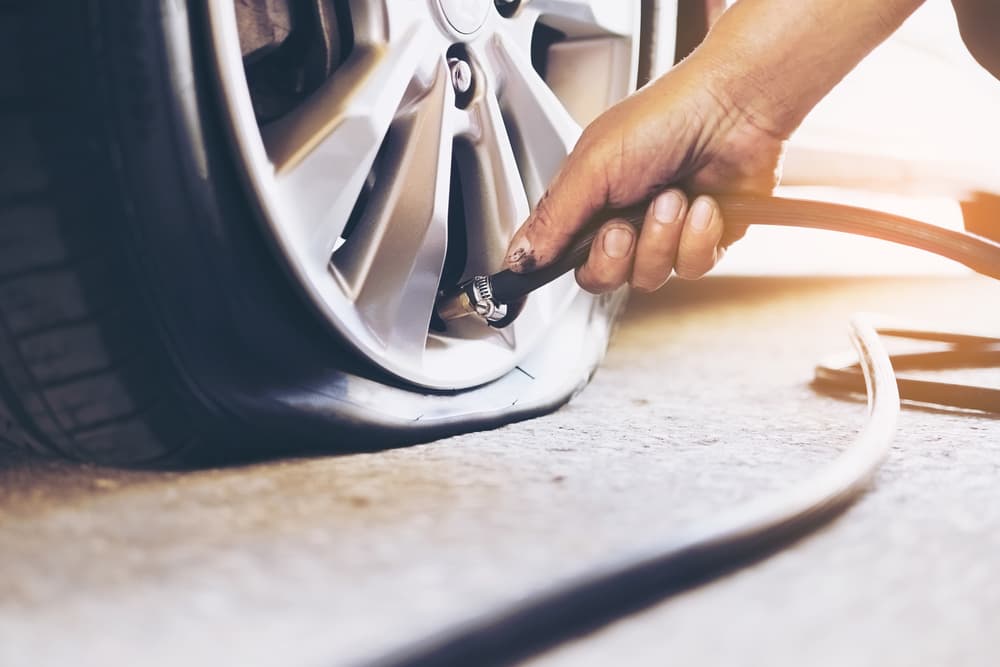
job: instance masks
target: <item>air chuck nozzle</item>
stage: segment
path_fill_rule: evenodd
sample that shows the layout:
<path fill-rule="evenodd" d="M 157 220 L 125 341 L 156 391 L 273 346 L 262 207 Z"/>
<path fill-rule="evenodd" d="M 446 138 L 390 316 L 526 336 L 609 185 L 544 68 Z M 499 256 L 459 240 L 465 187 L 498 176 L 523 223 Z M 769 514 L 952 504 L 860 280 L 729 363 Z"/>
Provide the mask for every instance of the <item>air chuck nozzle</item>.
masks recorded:
<path fill-rule="evenodd" d="M 498 303 L 494 296 L 490 276 L 478 276 L 461 284 L 453 290 L 442 293 L 437 300 L 436 311 L 439 317 L 446 322 L 470 315 L 477 315 L 491 325 L 497 325 L 502 322 L 506 324 L 508 309 L 506 304 Z"/>
<path fill-rule="evenodd" d="M 515 320 L 523 308 L 526 298 L 531 292 L 582 265 L 588 256 L 597 228 L 593 227 L 584 231 L 571 248 L 553 263 L 529 273 L 516 273 L 508 269 L 486 276 L 478 276 L 450 290 L 442 291 L 436 303 L 436 314 L 444 321 L 451 321 L 470 315 L 477 315 L 494 328 L 503 328 Z M 630 221 L 637 229 L 641 229 L 644 206 L 619 212 L 621 216 Z"/>
<path fill-rule="evenodd" d="M 464 284 L 450 291 L 442 291 L 437 300 L 435 306 L 436 314 L 445 322 L 459 319 L 471 315 L 477 314 L 476 309 L 464 288 L 466 284 Z"/>

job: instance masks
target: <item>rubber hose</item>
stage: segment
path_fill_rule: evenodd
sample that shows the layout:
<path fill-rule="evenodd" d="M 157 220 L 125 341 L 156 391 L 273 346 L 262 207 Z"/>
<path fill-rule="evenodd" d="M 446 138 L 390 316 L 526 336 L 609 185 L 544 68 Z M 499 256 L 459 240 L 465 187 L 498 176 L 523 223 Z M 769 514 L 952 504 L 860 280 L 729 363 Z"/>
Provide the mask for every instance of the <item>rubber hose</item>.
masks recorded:
<path fill-rule="evenodd" d="M 671 595 L 768 556 L 831 520 L 862 495 L 889 451 L 900 406 L 892 365 L 874 327 L 862 318 L 853 318 L 851 332 L 868 392 L 869 421 L 862 433 L 833 463 L 782 492 L 765 496 L 707 522 L 697 522 L 685 533 L 640 548 L 633 555 L 579 575 L 523 601 L 473 619 L 369 664 L 375 667 L 481 667 L 510 664 L 570 638 L 592 630 L 623 615 L 643 609 Z"/>
<path fill-rule="evenodd" d="M 765 225 L 829 230 L 880 239 L 924 250 L 956 261 L 984 275 L 1000 280 L 1000 244 L 968 233 L 950 230 L 916 220 L 879 211 L 833 203 L 789 198 L 740 195 L 716 196 L 726 226 L 721 245 L 727 245 L 742 236 L 748 227 Z M 521 274 L 506 270 L 491 276 L 492 291 L 498 303 L 514 303 L 540 287 L 584 263 L 599 227 L 591 226 L 572 242 L 568 251 L 553 263 L 536 271 Z M 646 210 L 644 206 L 615 211 L 609 217 L 626 220 L 641 230 Z"/>

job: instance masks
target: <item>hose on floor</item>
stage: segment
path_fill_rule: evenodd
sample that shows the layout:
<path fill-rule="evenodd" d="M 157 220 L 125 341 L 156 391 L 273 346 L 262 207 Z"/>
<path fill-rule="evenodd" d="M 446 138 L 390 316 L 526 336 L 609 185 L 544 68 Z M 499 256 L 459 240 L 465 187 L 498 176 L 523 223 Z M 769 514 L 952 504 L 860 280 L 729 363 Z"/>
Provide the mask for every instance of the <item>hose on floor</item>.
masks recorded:
<path fill-rule="evenodd" d="M 794 486 L 693 526 L 685 532 L 646 546 L 630 555 L 587 572 L 519 602 L 472 619 L 371 663 L 380 667 L 461 667 L 511 664 L 722 575 L 771 555 L 833 520 L 863 494 L 889 451 L 901 401 L 892 362 L 869 318 L 857 316 L 851 321 L 851 335 L 859 361 L 845 367 L 819 366 L 814 387 L 832 393 L 867 392 L 869 421 L 859 436 L 833 463 Z M 718 198 L 729 237 L 739 236 L 751 224 L 827 229 L 883 239 L 926 250 L 958 261 L 983 274 L 1000 280 L 1000 245 L 987 239 L 880 212 L 822 202 L 762 197 L 730 196 Z M 898 356 L 899 365 L 908 369 L 972 366 L 1000 361 L 1000 339 L 885 328 L 884 334 L 949 343 L 951 350 Z M 904 378 L 900 383 L 906 400 L 1000 414 L 1000 390 Z M 503 297 L 522 296 L 542 283 L 539 276 L 505 273 L 498 282 Z M 584 237 L 572 251 L 578 266 L 590 241 Z M 633 211 L 633 224 L 641 224 L 641 210 Z M 561 272 L 573 268 L 568 258 Z"/>

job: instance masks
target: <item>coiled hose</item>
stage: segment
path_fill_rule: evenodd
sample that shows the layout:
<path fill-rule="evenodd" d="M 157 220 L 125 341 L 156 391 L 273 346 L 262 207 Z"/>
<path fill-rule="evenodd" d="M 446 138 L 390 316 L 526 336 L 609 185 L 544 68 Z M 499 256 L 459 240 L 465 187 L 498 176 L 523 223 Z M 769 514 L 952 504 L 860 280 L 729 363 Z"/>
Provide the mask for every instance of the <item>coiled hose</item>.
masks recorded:
<path fill-rule="evenodd" d="M 647 545 L 628 556 L 536 594 L 516 604 L 469 620 L 372 663 L 380 667 L 460 667 L 510 664 L 573 637 L 738 568 L 767 557 L 833 519 L 863 494 L 889 450 L 901 402 L 892 363 L 870 321 L 858 316 L 851 321 L 851 336 L 860 361 L 848 370 L 819 367 L 817 385 L 850 390 L 861 375 L 867 395 L 869 420 L 863 432 L 832 464 L 790 488 L 691 527 L 687 531 Z M 739 237 L 751 224 L 826 229 L 882 239 L 932 252 L 963 264 L 984 275 L 1000 279 L 1000 245 L 983 238 L 876 211 L 816 201 L 764 197 L 724 196 L 717 198 L 727 228 L 725 242 Z M 584 262 L 597 229 L 591 228 L 556 263 L 535 273 L 517 274 L 507 271 L 491 275 L 493 299 L 509 304 Z M 927 334 L 928 339 L 955 343 L 957 359 L 998 359 L 997 339 Z M 1000 411 L 1000 394 L 993 390 L 965 387 L 966 394 L 954 393 L 952 404 L 968 408 L 966 398 L 974 398 L 972 409 Z M 919 400 L 934 400 L 935 391 L 948 393 L 953 385 L 918 382 L 913 388 Z M 644 208 L 615 213 L 640 227 Z M 916 368 L 919 362 L 943 362 L 932 354 L 924 358 L 899 357 Z"/>

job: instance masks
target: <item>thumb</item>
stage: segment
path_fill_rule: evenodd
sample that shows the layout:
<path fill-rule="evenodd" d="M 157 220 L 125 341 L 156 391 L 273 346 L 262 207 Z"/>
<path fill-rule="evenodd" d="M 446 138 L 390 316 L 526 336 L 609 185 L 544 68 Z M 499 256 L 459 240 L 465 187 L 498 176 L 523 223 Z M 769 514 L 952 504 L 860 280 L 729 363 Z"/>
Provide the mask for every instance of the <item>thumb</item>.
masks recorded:
<path fill-rule="evenodd" d="M 527 220 L 516 233 L 509 246 L 505 262 L 515 273 L 527 272 L 546 266 L 556 259 L 583 226 L 607 204 L 607 183 L 605 162 L 599 157 L 599 150 L 587 147 L 585 133 Z"/>

